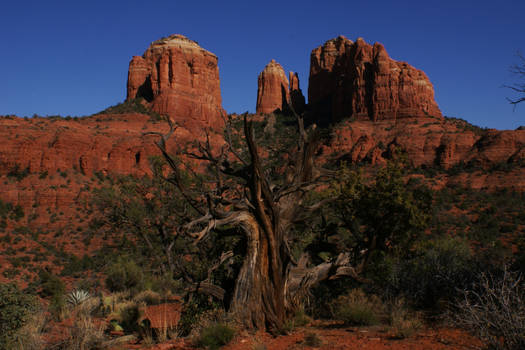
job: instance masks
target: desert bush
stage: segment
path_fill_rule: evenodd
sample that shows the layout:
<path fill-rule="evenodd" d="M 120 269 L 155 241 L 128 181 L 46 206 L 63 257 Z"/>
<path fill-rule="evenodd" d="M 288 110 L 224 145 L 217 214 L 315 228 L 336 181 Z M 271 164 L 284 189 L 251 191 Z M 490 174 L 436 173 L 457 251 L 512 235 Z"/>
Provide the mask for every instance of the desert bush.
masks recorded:
<path fill-rule="evenodd" d="M 119 311 L 120 324 L 126 332 L 133 332 L 138 330 L 139 326 L 138 321 L 141 315 L 139 304 L 133 303 L 124 307 Z"/>
<path fill-rule="evenodd" d="M 415 332 L 421 328 L 423 324 L 418 314 L 409 310 L 403 298 L 396 298 L 387 305 L 388 322 L 390 327 L 389 331 L 393 337 L 401 339 L 412 336 Z"/>
<path fill-rule="evenodd" d="M 197 293 L 193 295 L 191 299 L 184 303 L 184 307 L 182 311 L 181 318 L 177 327 L 180 335 L 184 336 L 189 335 L 193 336 L 211 324 L 218 323 L 224 323 L 224 310 L 220 308 L 219 303 L 215 302 L 205 295 Z"/>
<path fill-rule="evenodd" d="M 31 316 L 39 309 L 36 297 L 26 294 L 18 289 L 17 285 L 11 284 L 2 284 L 0 286 L 0 349 L 9 348 L 14 340 L 14 336 L 18 330 L 22 328 L 31 318 Z"/>
<path fill-rule="evenodd" d="M 40 277 L 41 288 L 40 295 L 43 297 L 50 297 L 50 303 L 48 309 L 55 319 L 61 320 L 64 316 L 65 308 L 66 304 L 65 297 L 65 286 L 60 278 L 46 271 L 43 270 L 39 273 Z"/>
<path fill-rule="evenodd" d="M 214 350 L 218 349 L 222 346 L 228 344 L 233 338 L 235 334 L 235 330 L 229 326 L 225 324 L 221 323 L 217 323 L 209 326 L 203 329 L 200 334 L 196 341 L 196 346 L 207 349 Z"/>
<path fill-rule="evenodd" d="M 50 297 L 58 295 L 63 295 L 65 291 L 65 286 L 61 279 L 57 276 L 47 271 L 42 270 L 39 274 L 41 286 L 41 290 L 40 295 L 43 297 Z"/>
<path fill-rule="evenodd" d="M 295 312 L 293 319 L 293 323 L 294 327 L 302 327 L 308 325 L 312 321 L 311 317 L 309 317 L 303 309 L 300 309 Z"/>
<path fill-rule="evenodd" d="M 108 269 L 106 273 L 107 277 L 105 282 L 108 289 L 113 292 L 128 290 L 135 292 L 141 289 L 144 281 L 144 276 L 142 270 L 134 261 L 121 258 L 119 258 L 117 262 L 113 263 Z"/>
<path fill-rule="evenodd" d="M 381 316 L 384 312 L 384 306 L 380 298 L 374 295 L 367 295 L 360 289 L 353 289 L 347 294 L 337 298 L 332 305 L 332 314 L 334 319 L 342 321 L 347 325 L 364 326 L 374 325 L 379 323 Z"/>
<path fill-rule="evenodd" d="M 39 350 L 44 348 L 44 340 L 43 336 L 44 332 L 44 327 L 47 321 L 44 312 L 38 312 L 32 316 L 24 326 L 16 333 L 14 343 L 18 350 Z"/>
<path fill-rule="evenodd" d="M 504 270 L 501 276 L 497 276 L 484 272 L 472 290 L 465 290 L 462 298 L 456 304 L 458 312 L 454 317 L 457 324 L 473 332 L 487 343 L 491 349 L 512 350 L 525 349 L 525 282 L 522 275 Z"/>
<path fill-rule="evenodd" d="M 86 290 L 78 289 L 77 290 L 71 291 L 67 296 L 67 303 L 73 306 L 76 306 L 81 304 L 90 298 L 90 294 Z"/>
<path fill-rule="evenodd" d="M 104 330 L 105 326 L 103 323 L 97 324 L 93 321 L 92 317 L 85 315 L 79 315 L 75 320 L 71 328 L 70 327 L 67 339 L 58 344 L 54 344 L 53 349 L 68 350 L 104 349 L 104 341 L 105 343 Z"/>
<path fill-rule="evenodd" d="M 442 238 L 418 244 L 409 257 L 387 257 L 379 262 L 374 266 L 375 270 L 372 277 L 386 298 L 393 298 L 399 296 L 403 296 L 419 307 L 430 309 L 438 309 L 457 296 L 457 288 L 467 287 L 473 280 L 477 267 L 467 241 L 459 238 Z"/>
<path fill-rule="evenodd" d="M 162 299 L 160 294 L 151 290 L 146 290 L 141 292 L 134 296 L 133 300 L 137 303 L 143 303 L 147 305 L 157 305 L 161 303 Z"/>

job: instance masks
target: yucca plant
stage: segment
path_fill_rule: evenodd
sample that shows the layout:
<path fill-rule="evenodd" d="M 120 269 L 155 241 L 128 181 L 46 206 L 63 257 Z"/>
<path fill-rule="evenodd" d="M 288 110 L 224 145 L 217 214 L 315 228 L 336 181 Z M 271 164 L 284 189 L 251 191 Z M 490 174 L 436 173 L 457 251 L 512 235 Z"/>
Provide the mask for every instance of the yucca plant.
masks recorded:
<path fill-rule="evenodd" d="M 82 304 L 85 301 L 90 298 L 90 294 L 86 290 L 78 289 L 77 290 L 71 291 L 67 296 L 67 301 L 70 305 L 75 306 Z"/>

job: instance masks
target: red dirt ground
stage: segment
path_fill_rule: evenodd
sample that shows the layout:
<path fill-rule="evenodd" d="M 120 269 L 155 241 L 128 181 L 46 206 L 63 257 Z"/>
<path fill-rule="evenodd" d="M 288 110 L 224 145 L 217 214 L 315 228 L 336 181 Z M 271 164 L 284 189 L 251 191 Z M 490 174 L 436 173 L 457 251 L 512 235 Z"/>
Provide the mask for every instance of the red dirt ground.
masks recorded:
<path fill-rule="evenodd" d="M 304 338 L 306 333 L 314 333 L 321 339 L 322 343 L 317 349 L 339 350 L 349 349 L 386 350 L 469 350 L 482 349 L 484 344 L 466 332 L 449 328 L 427 329 L 422 330 L 412 337 L 404 339 L 394 339 L 386 332 L 380 329 L 364 328 L 311 328 L 302 328 L 289 335 L 274 337 L 265 333 L 250 334 L 246 333 L 239 335 L 229 344 L 221 349 L 228 350 L 255 350 L 316 349 L 304 344 Z M 156 350 L 182 350 L 193 349 L 189 341 L 179 340 L 141 349 Z M 128 349 L 127 346 L 119 349 Z M 142 347 L 129 347 L 135 349 Z"/>

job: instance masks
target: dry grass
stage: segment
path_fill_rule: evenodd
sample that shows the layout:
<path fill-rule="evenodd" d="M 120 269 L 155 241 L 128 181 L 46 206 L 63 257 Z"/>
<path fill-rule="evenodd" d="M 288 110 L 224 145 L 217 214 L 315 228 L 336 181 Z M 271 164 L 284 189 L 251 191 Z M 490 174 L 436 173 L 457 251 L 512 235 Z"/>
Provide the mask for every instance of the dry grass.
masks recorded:
<path fill-rule="evenodd" d="M 348 294 L 338 297 L 331 306 L 332 315 L 334 319 L 342 321 L 347 325 L 366 326 L 375 325 L 379 323 L 385 309 L 384 305 L 380 298 L 374 295 L 367 295 L 360 289 L 353 289 Z"/>
<path fill-rule="evenodd" d="M 47 321 L 45 316 L 43 312 L 40 312 L 32 317 L 17 333 L 16 338 L 16 342 L 18 349 L 23 350 L 39 350 L 44 348 L 44 341 L 42 336 L 44 331 L 44 327 Z"/>
<path fill-rule="evenodd" d="M 408 338 L 417 332 L 424 325 L 419 314 L 409 310 L 405 303 L 404 299 L 400 298 L 391 302 L 388 306 L 388 318 L 389 328 L 388 330 L 392 336 L 399 339 Z"/>

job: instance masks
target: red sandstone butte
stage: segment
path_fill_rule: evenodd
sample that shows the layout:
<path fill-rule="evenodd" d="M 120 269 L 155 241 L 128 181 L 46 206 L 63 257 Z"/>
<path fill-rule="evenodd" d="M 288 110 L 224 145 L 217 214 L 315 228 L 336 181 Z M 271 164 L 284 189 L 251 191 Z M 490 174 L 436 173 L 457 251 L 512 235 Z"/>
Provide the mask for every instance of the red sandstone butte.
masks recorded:
<path fill-rule="evenodd" d="M 256 112 L 262 114 L 271 113 L 277 110 L 285 110 L 291 104 L 298 114 L 305 110 L 305 99 L 299 86 L 299 81 L 298 74 L 293 72 L 289 72 L 289 79 L 288 79 L 282 66 L 272 59 L 260 74 L 258 78 L 258 86 Z"/>
<path fill-rule="evenodd" d="M 290 97 L 289 94 L 289 82 L 282 66 L 274 60 L 272 59 L 260 74 L 258 78 L 258 90 L 257 97 L 256 112 L 262 114 L 267 113 L 271 113 L 277 110 L 283 110 L 287 105 Z"/>
<path fill-rule="evenodd" d="M 348 117 L 352 117 L 358 120 L 370 120 L 375 121 L 428 116 L 443 117 L 434 98 L 434 89 L 425 73 L 404 62 L 395 61 L 389 57 L 382 44 L 376 43 L 372 46 L 359 37 L 354 43 L 342 35 L 325 43 L 312 51 L 308 93 L 308 99 L 311 110 L 319 115 L 322 120 L 335 122 Z"/>
<path fill-rule="evenodd" d="M 181 126 L 194 130 L 204 127 L 221 127 L 223 123 L 219 73 L 217 56 L 201 47 L 196 42 L 177 34 L 153 42 L 142 56 L 134 56 L 129 65 L 127 89 L 127 100 L 138 98 L 143 98 L 155 112 L 168 115 Z"/>

